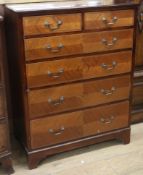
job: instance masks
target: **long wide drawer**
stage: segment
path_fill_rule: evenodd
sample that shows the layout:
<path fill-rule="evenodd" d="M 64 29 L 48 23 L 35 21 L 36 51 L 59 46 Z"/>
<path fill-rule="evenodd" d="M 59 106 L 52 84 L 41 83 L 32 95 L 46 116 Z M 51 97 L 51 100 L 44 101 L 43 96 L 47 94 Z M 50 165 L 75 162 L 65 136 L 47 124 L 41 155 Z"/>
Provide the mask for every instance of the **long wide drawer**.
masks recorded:
<path fill-rule="evenodd" d="M 134 24 L 134 11 L 132 10 L 118 10 L 114 11 L 90 12 L 86 12 L 84 18 L 85 29 L 89 30 L 98 29 L 105 29 L 117 27 L 133 26 Z"/>
<path fill-rule="evenodd" d="M 79 31 L 81 30 L 82 22 L 81 14 L 80 13 L 76 13 L 74 14 L 65 14 L 51 15 L 33 16 L 23 17 L 23 22 L 24 34 L 25 36 L 29 35 L 33 35 L 48 34 L 66 32 Z"/>
<path fill-rule="evenodd" d="M 130 75 L 127 75 L 123 76 L 112 78 L 107 79 L 90 81 L 81 83 L 77 83 L 68 85 L 64 85 L 56 87 L 49 88 L 37 90 L 32 90 L 28 92 L 29 114 L 31 119 L 32 118 L 36 118 L 36 117 L 48 115 L 60 112 L 78 109 L 90 106 L 98 105 L 101 104 L 120 100 L 127 99 L 129 98 L 130 86 Z"/>
<path fill-rule="evenodd" d="M 25 58 L 28 62 L 28 60 L 33 60 L 40 59 L 57 57 L 62 56 L 73 55 L 86 53 L 90 53 L 106 51 L 113 50 L 131 48 L 133 47 L 133 29 L 125 29 L 123 30 L 109 31 L 97 32 L 85 33 L 79 34 L 65 35 L 49 37 L 27 39 L 25 39 Z"/>
<path fill-rule="evenodd" d="M 109 131 L 121 128 L 127 127 L 129 123 L 129 105 L 128 101 L 125 101 L 125 102 L 94 108 L 81 111 L 58 115 L 41 119 L 34 120 L 30 122 L 31 144 L 32 149 L 40 148 L 41 147 L 48 146 L 68 141 L 80 138 L 98 134 Z M 120 109 L 125 109 L 123 110 Z"/>
<path fill-rule="evenodd" d="M 29 88 L 38 87 L 57 84 L 74 81 L 78 80 L 94 78 L 101 77 L 118 74 L 129 72 L 131 71 L 132 57 L 132 52 L 130 51 L 122 51 L 124 52 L 110 53 L 111 54 L 98 55 L 79 57 L 74 58 L 70 59 L 64 59 L 52 61 L 47 61 L 35 63 L 26 64 L 26 73 L 27 77 L 28 85 Z"/>
<path fill-rule="evenodd" d="M 7 121 L 3 120 L 0 120 L 0 152 L 6 151 L 8 147 L 8 136 L 7 131 L 8 129 L 7 125 Z"/>

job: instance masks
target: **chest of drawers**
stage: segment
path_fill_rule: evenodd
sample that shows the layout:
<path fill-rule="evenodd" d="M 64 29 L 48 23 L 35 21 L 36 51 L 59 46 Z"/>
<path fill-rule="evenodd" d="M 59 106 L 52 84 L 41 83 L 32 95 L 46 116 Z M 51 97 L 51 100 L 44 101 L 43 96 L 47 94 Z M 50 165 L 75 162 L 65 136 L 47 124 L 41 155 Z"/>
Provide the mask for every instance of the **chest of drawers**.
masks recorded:
<path fill-rule="evenodd" d="M 11 156 L 11 152 L 9 142 L 9 130 L 8 119 L 7 102 L 7 64 L 5 52 L 5 47 L 4 30 L 4 17 L 0 15 L 0 158 L 0 162 L 2 166 L 7 172 L 9 174 L 13 173 L 14 172 L 12 166 Z M 1 15 L 1 5 L 0 7 L 0 13 Z"/>
<path fill-rule="evenodd" d="M 77 1 L 57 2 L 11 5 L 6 5 L 7 27 L 7 31 L 9 50 L 9 63 L 13 95 L 15 131 L 17 136 L 23 144 L 27 152 L 29 168 L 31 169 L 36 167 L 41 159 L 51 155 L 84 146 L 100 142 L 114 139 L 118 139 L 122 141 L 126 144 L 130 142 L 130 111 L 132 84 L 132 79 L 134 60 L 135 43 L 136 21 L 136 13 L 139 4 L 135 0 L 110 2 L 88 0 L 90 1 Z"/>

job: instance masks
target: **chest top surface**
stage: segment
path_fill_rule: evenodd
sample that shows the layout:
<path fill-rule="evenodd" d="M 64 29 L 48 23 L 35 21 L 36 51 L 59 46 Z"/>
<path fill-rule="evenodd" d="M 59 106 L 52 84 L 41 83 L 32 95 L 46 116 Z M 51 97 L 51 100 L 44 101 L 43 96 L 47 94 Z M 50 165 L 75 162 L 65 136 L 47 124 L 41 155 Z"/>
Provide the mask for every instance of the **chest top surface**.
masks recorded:
<path fill-rule="evenodd" d="M 27 12 L 39 11 L 46 10 L 52 11 L 55 10 L 74 9 L 94 8 L 119 7 L 131 6 L 135 6 L 139 5 L 140 1 L 138 0 L 64 0 L 62 1 L 54 1 L 35 3 L 17 4 L 6 4 L 7 8 L 13 11 L 18 13 Z"/>

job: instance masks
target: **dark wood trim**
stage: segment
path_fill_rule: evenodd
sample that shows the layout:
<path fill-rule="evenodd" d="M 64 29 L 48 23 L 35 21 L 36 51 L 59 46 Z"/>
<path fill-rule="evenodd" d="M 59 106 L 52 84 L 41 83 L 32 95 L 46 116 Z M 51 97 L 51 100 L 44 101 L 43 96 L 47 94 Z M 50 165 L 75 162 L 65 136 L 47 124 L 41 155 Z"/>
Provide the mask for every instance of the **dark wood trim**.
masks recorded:
<path fill-rule="evenodd" d="M 14 172 L 14 168 L 13 170 L 12 163 L 11 154 L 8 154 L 6 155 L 0 159 L 0 161 L 2 165 L 3 168 L 8 175 L 15 173 Z"/>
<path fill-rule="evenodd" d="M 9 81 L 7 63 L 7 57 L 6 52 L 7 52 L 5 44 L 5 39 L 4 22 L 4 9 L 2 5 L 0 5 L 0 14 L 2 15 L 0 19 L 0 59 L 1 63 L 2 81 L 2 85 L 4 98 L 5 98 L 3 103 L 4 103 L 5 116 L 2 117 L 0 121 L 0 123 L 3 122 L 5 123 L 7 127 L 7 132 L 6 130 L 5 136 L 7 140 L 7 150 L 6 150 L 0 154 L 0 161 L 7 174 L 11 174 L 14 173 L 13 166 L 12 168 L 11 154 L 10 143 L 9 130 L 9 126 L 8 117 L 10 120 L 11 114 L 11 103 L 9 91 Z"/>
<path fill-rule="evenodd" d="M 132 116 L 131 121 L 132 123 L 136 123 L 143 122 L 143 104 L 138 104 L 140 105 L 133 106 L 131 116 Z"/>
<path fill-rule="evenodd" d="M 128 144 L 130 141 L 130 128 L 125 128 L 123 129 L 114 131 L 106 133 L 105 133 L 98 135 L 85 138 L 84 138 L 77 140 L 66 143 L 60 144 L 61 145 L 56 145 L 51 147 L 37 150 L 31 151 L 26 150 L 28 161 L 29 169 L 33 169 L 37 167 L 40 161 L 44 159 L 49 156 L 59 153 L 60 153 L 82 147 L 98 143 L 102 142 L 116 139 L 121 141 L 125 144 Z"/>
<path fill-rule="evenodd" d="M 131 123 L 136 123 L 143 122 L 143 104 L 137 104 L 139 105 L 134 105 L 132 106 L 131 119 Z M 137 67 L 135 72 L 134 73 L 134 81 L 133 85 L 134 87 L 139 86 L 143 86 L 143 67 L 141 66 L 142 67 Z"/>

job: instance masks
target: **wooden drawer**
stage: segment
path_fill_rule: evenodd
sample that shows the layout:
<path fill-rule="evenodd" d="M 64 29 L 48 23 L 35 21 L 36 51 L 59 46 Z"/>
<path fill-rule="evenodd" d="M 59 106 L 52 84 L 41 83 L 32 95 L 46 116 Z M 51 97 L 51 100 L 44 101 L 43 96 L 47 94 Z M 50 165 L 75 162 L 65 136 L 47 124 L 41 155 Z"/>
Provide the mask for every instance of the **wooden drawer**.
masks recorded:
<path fill-rule="evenodd" d="M 6 108 L 5 110 L 5 104 L 4 91 L 2 87 L 0 87 L 0 118 L 5 117 L 6 113 L 5 115 Z"/>
<path fill-rule="evenodd" d="M 29 88 L 36 87 L 41 87 L 41 86 L 57 84 L 62 83 L 69 82 L 77 80 L 94 78 L 95 77 L 100 77 L 118 74 L 129 72 L 131 71 L 132 57 L 132 52 L 130 51 L 124 51 L 126 52 L 110 53 L 111 54 L 98 55 L 88 56 L 78 57 L 70 59 L 65 59 L 53 61 L 48 61 L 36 63 L 28 64 L 26 64 L 26 69 L 28 85 Z"/>
<path fill-rule="evenodd" d="M 0 152 L 6 151 L 8 147 L 7 144 L 8 146 L 8 141 L 7 126 L 7 122 L 3 120 L 0 120 Z"/>
<path fill-rule="evenodd" d="M 2 81 L 2 65 L 0 63 L 0 86 L 3 82 Z"/>
<path fill-rule="evenodd" d="M 134 11 L 132 10 L 119 10 L 117 11 L 111 11 L 95 12 L 89 12 L 85 13 L 84 20 L 85 29 L 89 30 L 96 29 L 105 29 L 117 27 L 133 26 L 134 24 Z"/>
<path fill-rule="evenodd" d="M 80 31 L 81 29 L 82 24 L 81 15 L 82 14 L 79 13 L 75 14 L 67 14 L 51 15 L 37 16 L 23 17 L 23 21 L 24 35 L 36 35 L 45 34 L 58 33 L 65 32 Z"/>
<path fill-rule="evenodd" d="M 134 105 L 143 104 L 143 84 L 139 86 L 134 86 L 133 89 L 133 96 L 132 94 L 133 98 L 133 102 L 132 100 L 133 104 Z"/>
<path fill-rule="evenodd" d="M 51 37 L 35 38 L 29 39 L 25 39 L 25 57 L 27 61 L 29 60 L 33 60 L 40 59 L 57 57 L 62 56 L 73 55 L 86 53 L 90 53 L 106 51 L 113 50 L 129 48 L 133 48 L 133 29 L 123 29 L 125 30 L 107 31 L 100 32 L 84 33 L 80 34 L 64 35 Z"/>
<path fill-rule="evenodd" d="M 55 113 L 66 111 L 83 108 L 89 106 L 99 105 L 99 104 L 111 102 L 126 99 L 128 99 L 130 90 L 130 77 L 131 76 L 127 75 L 125 76 L 121 76 L 119 77 L 100 80 L 97 80 L 80 83 L 70 84 L 72 85 L 66 85 L 55 87 L 37 90 L 33 90 L 28 93 L 29 112 L 30 118 L 35 118 L 41 116 L 49 115 Z"/>
<path fill-rule="evenodd" d="M 32 149 L 40 148 L 41 147 L 48 146 L 80 138 L 92 135 L 94 135 L 108 131 L 125 127 L 127 127 L 129 123 L 129 103 L 127 102 L 124 102 L 95 108 L 70 113 L 58 115 L 41 119 L 34 120 L 30 122 L 31 141 L 31 145 Z M 120 110 L 123 109 L 125 110 Z"/>

